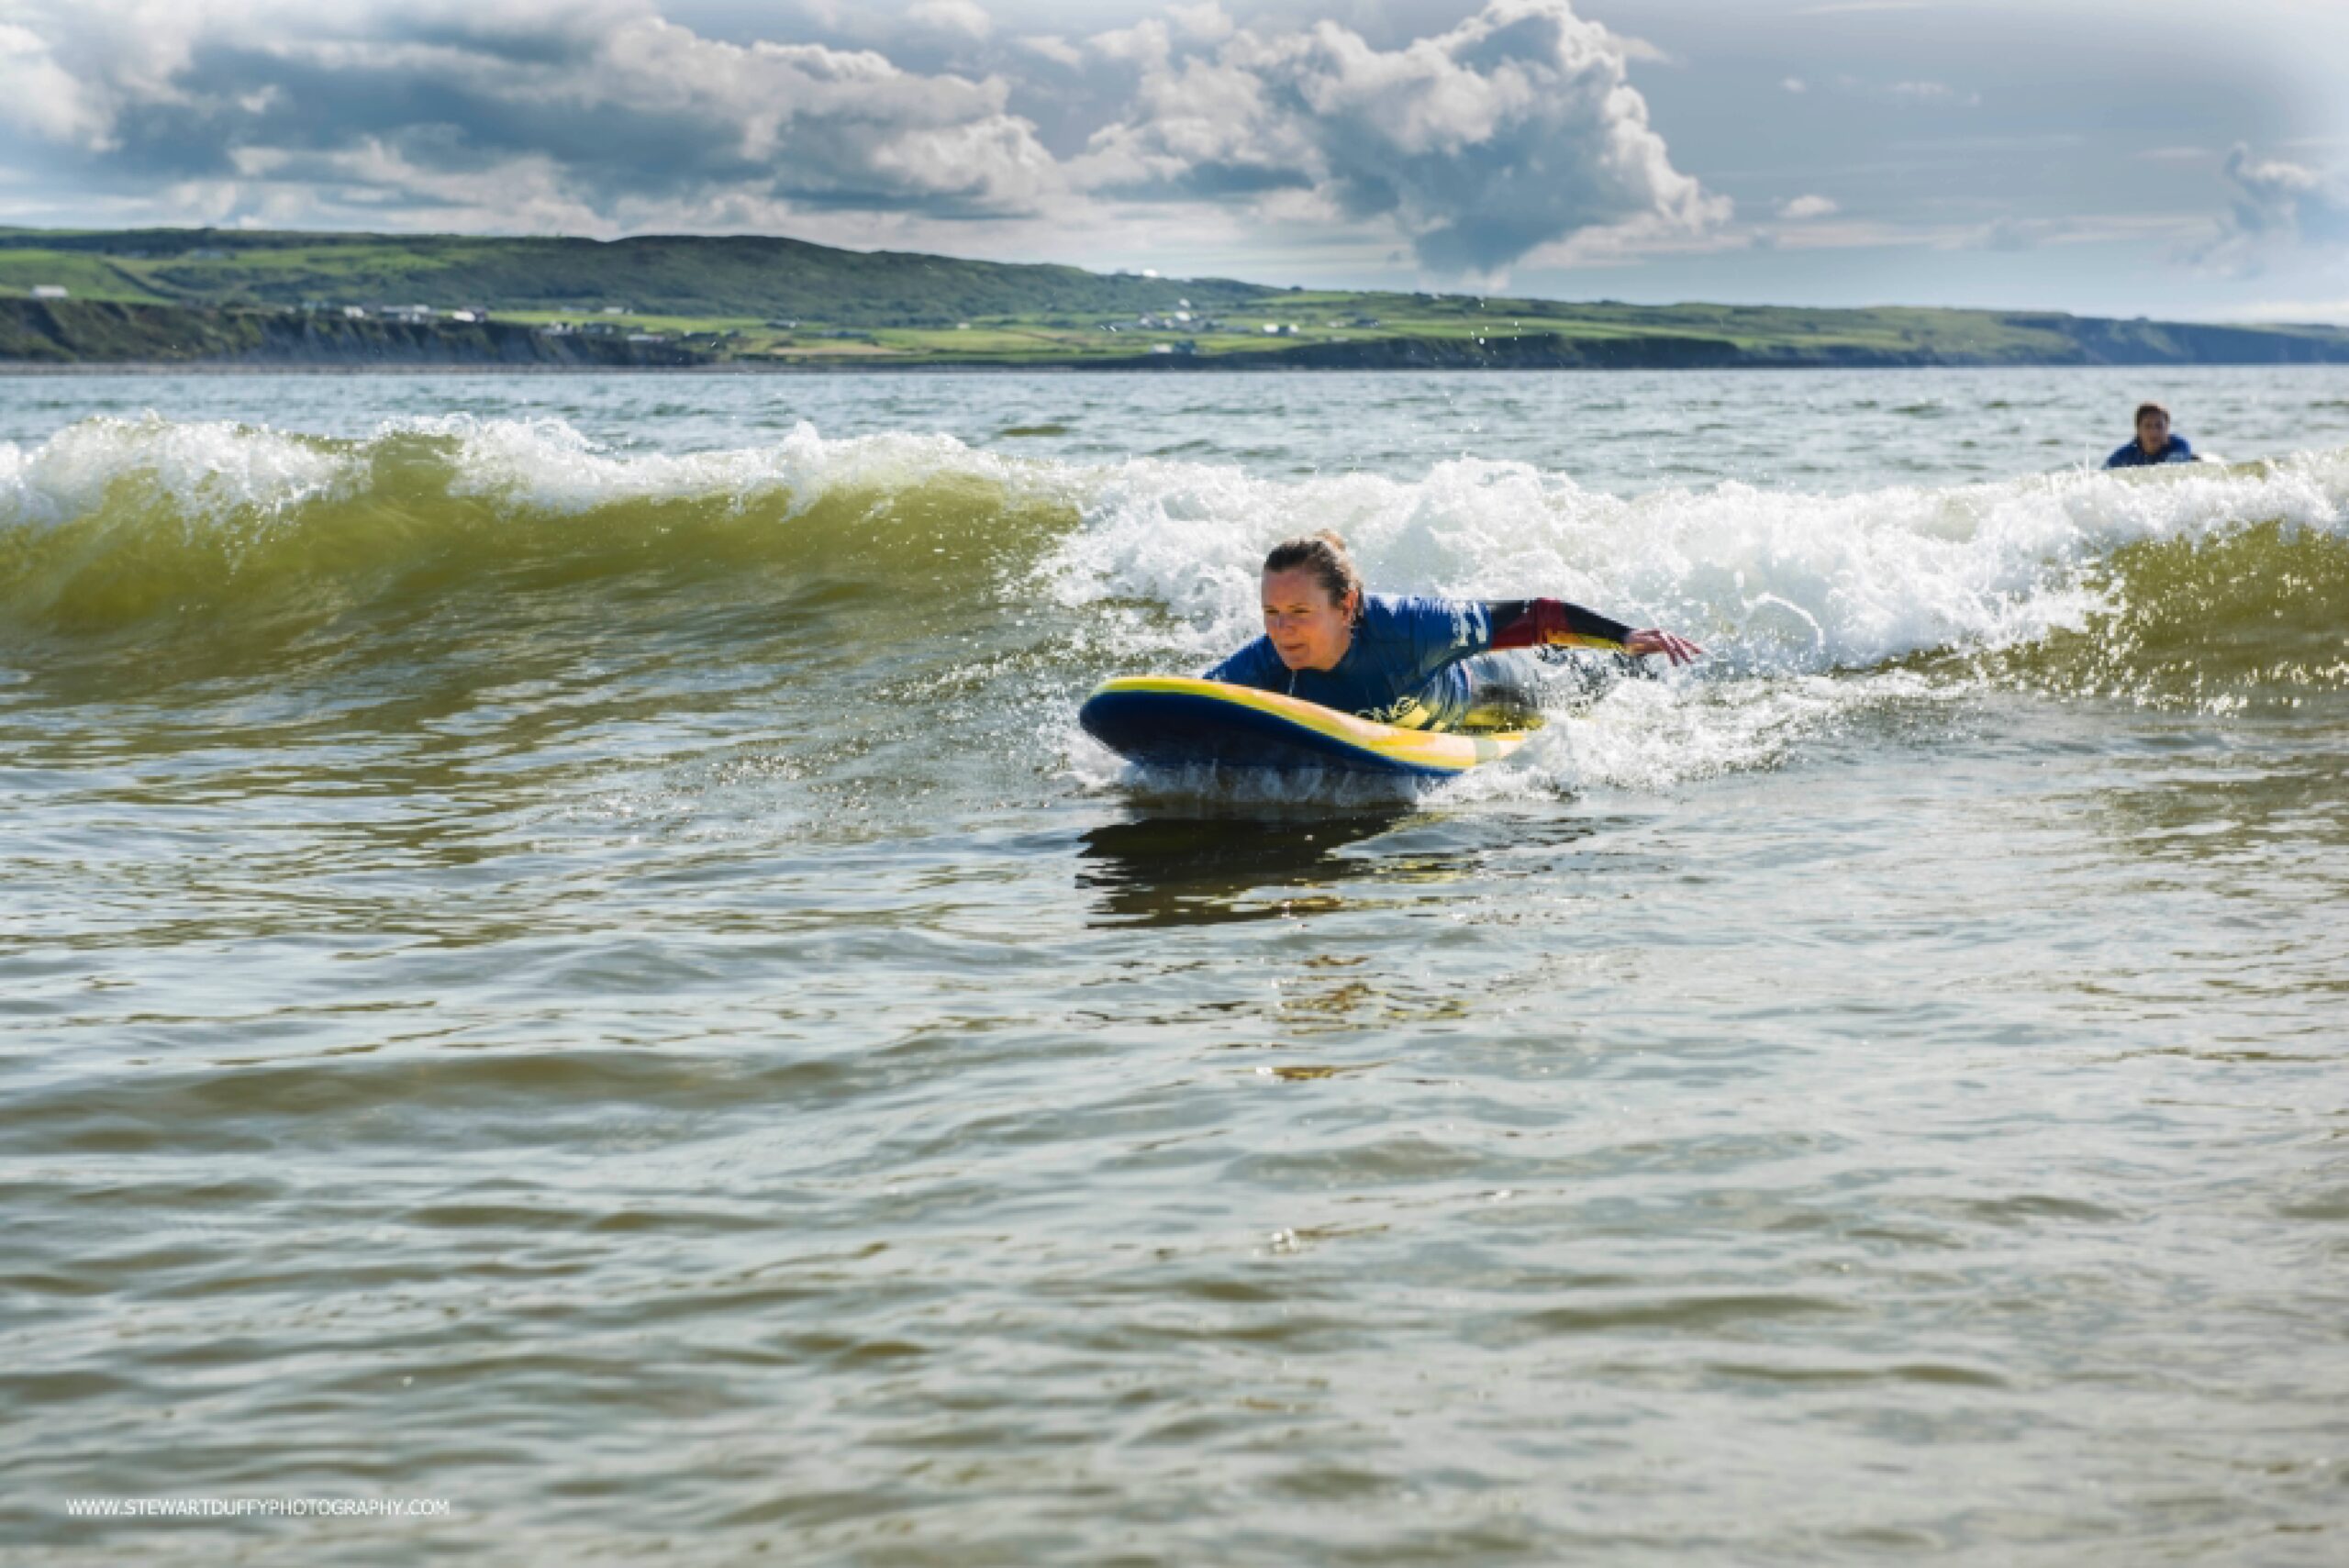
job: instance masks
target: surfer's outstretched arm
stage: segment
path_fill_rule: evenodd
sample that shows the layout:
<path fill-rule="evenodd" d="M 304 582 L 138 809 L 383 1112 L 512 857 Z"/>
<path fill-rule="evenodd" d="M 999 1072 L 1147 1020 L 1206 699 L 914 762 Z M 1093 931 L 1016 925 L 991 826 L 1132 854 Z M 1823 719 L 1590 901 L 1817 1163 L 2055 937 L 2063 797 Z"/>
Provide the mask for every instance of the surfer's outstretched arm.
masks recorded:
<path fill-rule="evenodd" d="M 1690 662 L 1703 651 L 1693 643 L 1657 628 L 1636 629 L 1566 600 L 1544 599 L 1489 602 L 1485 606 L 1493 631 L 1489 646 L 1496 651 L 1542 645 L 1593 648 L 1639 656 L 1662 652 L 1675 666 Z"/>

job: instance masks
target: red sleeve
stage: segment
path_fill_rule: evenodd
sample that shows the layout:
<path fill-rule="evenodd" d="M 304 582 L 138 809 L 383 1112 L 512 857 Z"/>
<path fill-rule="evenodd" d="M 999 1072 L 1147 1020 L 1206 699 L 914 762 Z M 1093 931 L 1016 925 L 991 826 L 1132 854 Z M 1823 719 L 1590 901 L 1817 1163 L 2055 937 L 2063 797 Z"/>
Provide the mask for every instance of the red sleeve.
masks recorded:
<path fill-rule="evenodd" d="M 1496 651 L 1541 645 L 1589 647 L 1621 651 L 1632 628 L 1582 606 L 1556 599 L 1539 598 L 1531 600 L 1489 602 L 1486 607 L 1493 631 L 1490 646 Z"/>

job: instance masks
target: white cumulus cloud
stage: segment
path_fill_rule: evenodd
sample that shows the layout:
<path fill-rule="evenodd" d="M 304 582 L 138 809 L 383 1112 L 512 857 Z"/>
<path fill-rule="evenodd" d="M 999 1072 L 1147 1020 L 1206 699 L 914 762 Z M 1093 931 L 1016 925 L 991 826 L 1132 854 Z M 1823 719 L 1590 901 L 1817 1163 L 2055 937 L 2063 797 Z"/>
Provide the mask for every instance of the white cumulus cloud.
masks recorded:
<path fill-rule="evenodd" d="M 57 61 L 48 41 L 28 28 L 0 23 L 0 119 L 47 141 L 102 148 L 106 142 L 109 118 L 102 103 Z"/>
<path fill-rule="evenodd" d="M 972 39 L 985 39 L 992 30 L 992 20 L 974 0 L 921 0 L 907 11 L 907 19 L 918 27 Z"/>
<path fill-rule="evenodd" d="M 2231 217 L 2232 227 L 2243 235 L 2285 234 L 2323 244 L 2349 243 L 2349 186 L 2318 171 L 2284 161 L 2254 161 L 2246 146 L 2238 143 L 2226 157 L 2222 172 L 2234 188 Z"/>
<path fill-rule="evenodd" d="M 1097 133 L 1071 171 L 1088 188 L 1138 198 L 1211 200 L 1277 190 L 1311 190 L 1347 218 L 1388 222 L 1407 235 L 1421 261 L 1443 272 L 1493 272 L 1543 244 L 1588 230 L 1628 226 L 1698 230 L 1726 218 L 1729 205 L 1675 169 L 1628 75 L 1626 43 L 1561 0 L 1497 0 L 1445 32 L 1385 50 L 1334 21 L 1287 33 L 1238 30 L 1211 51 L 1185 52 L 1169 29 L 1152 21 L 1090 42 L 1107 55 L 1133 62 L 1141 72 L 1127 117 Z"/>
<path fill-rule="evenodd" d="M 2325 249 L 2349 248 L 2349 182 L 2319 170 L 2286 161 L 2255 159 L 2246 145 L 2238 142 L 2227 154 L 2221 170 L 2229 187 L 2228 209 L 2212 236 L 2186 252 L 2191 261 L 2243 272 L 2257 271 L 2265 256 L 2304 245 Z"/>
<path fill-rule="evenodd" d="M 167 7 L 139 1 L 49 14 L 42 36 L 20 28 L 77 87 L 78 118 L 53 112 L 47 124 L 107 153 L 93 172 L 161 191 L 201 190 L 209 203 L 240 182 L 254 206 L 278 197 L 290 181 L 365 216 L 406 214 L 480 228 L 544 215 L 608 229 L 625 209 L 665 203 L 683 214 L 723 206 L 737 223 L 771 223 L 795 210 L 919 211 L 947 217 L 1036 212 L 1061 189 L 1054 166 L 998 78 L 907 72 L 876 50 L 714 39 L 666 20 L 652 0 L 524 1 L 470 6 L 438 0 L 302 7 L 262 0 L 239 6 L 197 0 Z M 923 25 L 960 32 L 986 17 L 966 0 L 930 0 Z M 0 85 L 6 82 L 8 38 L 0 37 Z M 482 205 L 451 205 L 451 194 L 469 195 Z"/>

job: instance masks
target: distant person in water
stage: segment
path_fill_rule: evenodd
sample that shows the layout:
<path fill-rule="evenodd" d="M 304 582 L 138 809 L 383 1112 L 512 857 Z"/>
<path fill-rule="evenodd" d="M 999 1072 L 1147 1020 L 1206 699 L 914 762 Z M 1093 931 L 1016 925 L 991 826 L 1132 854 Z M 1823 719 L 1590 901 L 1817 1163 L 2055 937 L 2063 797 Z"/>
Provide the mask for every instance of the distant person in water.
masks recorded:
<path fill-rule="evenodd" d="M 1664 654 L 1674 665 L 1687 664 L 1702 651 L 1680 637 L 1656 628 L 1638 629 L 1555 598 L 1486 602 L 1369 594 L 1339 534 L 1324 532 L 1279 543 L 1264 561 L 1260 588 L 1265 634 L 1206 673 L 1207 679 L 1288 695 L 1396 726 L 1439 730 L 1457 728 L 1477 709 L 1521 710 L 1531 706 L 1538 674 L 1522 658 L 1504 651 L 1546 646 L 1584 647 L 1632 655 Z"/>
<path fill-rule="evenodd" d="M 2197 462 L 2188 441 L 2170 432 L 2170 413 L 2160 404 L 2148 402 L 2139 406 L 2134 415 L 2135 439 L 2113 452 L 2104 466 L 2109 469 Z"/>

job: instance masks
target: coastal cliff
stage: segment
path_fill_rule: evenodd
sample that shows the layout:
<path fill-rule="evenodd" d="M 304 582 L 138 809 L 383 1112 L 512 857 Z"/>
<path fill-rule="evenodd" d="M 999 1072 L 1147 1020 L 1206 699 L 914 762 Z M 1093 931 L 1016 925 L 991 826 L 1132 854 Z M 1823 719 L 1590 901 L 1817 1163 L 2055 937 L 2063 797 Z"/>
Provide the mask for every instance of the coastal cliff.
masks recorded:
<path fill-rule="evenodd" d="M 495 320 L 402 319 L 287 309 L 218 307 L 72 300 L 0 299 L 0 361 L 51 366 L 121 363 L 186 363 L 190 365 L 378 368 L 413 366 L 677 367 L 708 363 L 711 356 L 670 341 L 639 341 L 619 334 L 551 333 L 527 325 Z"/>
<path fill-rule="evenodd" d="M 616 240 L 160 229 L 111 231 L 7 230 L 0 256 L 0 370 L 176 364 L 226 368 L 497 367 L 562 369 L 728 367 L 750 370 L 1007 369 L 1301 370 L 1615 369 L 2349 363 L 2349 328 L 2318 325 L 2221 325 L 1930 307 L 1826 308 L 1552 300 L 1453 293 L 1323 290 L 831 248 L 771 236 L 643 236 Z"/>

